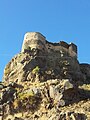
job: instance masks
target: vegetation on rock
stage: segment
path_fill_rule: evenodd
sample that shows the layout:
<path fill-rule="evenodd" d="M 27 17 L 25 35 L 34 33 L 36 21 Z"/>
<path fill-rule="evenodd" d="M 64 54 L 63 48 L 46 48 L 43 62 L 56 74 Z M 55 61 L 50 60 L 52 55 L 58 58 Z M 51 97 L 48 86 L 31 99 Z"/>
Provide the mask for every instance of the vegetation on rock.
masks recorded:
<path fill-rule="evenodd" d="M 23 120 L 90 120 L 90 65 L 88 64 L 79 64 L 79 62 L 77 59 L 77 46 L 72 43 L 68 44 L 63 41 L 59 43 L 51 43 L 47 41 L 46 40 L 44 36 L 39 33 L 35 32 L 30 32 L 32 33 L 27 33 L 25 36 L 25 40 L 24 40 L 21 52 L 14 57 L 6 66 L 4 72 L 3 81 L 5 82 L 0 83 L 0 120 L 18 120 L 16 119 Z"/>

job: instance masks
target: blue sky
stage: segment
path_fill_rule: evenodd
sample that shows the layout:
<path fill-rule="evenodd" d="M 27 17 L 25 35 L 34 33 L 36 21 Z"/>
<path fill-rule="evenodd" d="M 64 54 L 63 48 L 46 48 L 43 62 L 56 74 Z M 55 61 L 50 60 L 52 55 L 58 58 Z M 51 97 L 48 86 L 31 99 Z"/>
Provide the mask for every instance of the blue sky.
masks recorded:
<path fill-rule="evenodd" d="M 14 55 L 20 52 L 23 40 L 24 34 L 27 32 L 32 31 L 36 31 L 41 32 L 45 37 L 46 35 L 47 40 L 53 42 L 58 42 L 61 40 L 63 40 L 69 43 L 70 42 L 74 42 L 78 47 L 78 59 L 80 63 L 88 63 L 90 64 L 90 18 L 90 0 L 0 0 L 0 79 L 2 78 L 3 70 L 5 66 L 11 59 Z"/>

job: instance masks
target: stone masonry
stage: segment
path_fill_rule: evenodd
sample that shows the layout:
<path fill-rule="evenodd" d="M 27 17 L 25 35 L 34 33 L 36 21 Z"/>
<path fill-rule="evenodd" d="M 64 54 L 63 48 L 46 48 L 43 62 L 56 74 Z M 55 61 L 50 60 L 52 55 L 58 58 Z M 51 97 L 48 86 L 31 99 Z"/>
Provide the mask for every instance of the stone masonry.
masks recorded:
<path fill-rule="evenodd" d="M 58 43 L 52 43 L 47 41 L 46 39 L 41 33 L 37 32 L 29 32 L 25 34 L 24 39 L 24 40 L 21 52 L 23 52 L 27 49 L 30 49 L 37 48 L 41 50 L 43 50 L 47 52 L 49 52 L 53 50 L 54 51 L 60 51 L 61 53 L 61 58 L 62 56 L 62 52 L 65 52 L 67 56 L 68 56 L 72 57 L 77 58 L 77 46 L 76 45 L 72 43 L 68 44 L 66 42 L 62 41 L 61 41 Z"/>

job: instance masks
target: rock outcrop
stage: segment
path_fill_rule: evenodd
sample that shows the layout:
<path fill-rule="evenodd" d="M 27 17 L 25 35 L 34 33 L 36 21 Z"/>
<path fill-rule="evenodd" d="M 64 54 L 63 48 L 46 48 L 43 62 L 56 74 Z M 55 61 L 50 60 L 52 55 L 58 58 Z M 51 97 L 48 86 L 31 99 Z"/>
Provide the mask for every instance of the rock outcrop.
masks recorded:
<path fill-rule="evenodd" d="M 12 59 L 6 66 L 4 70 L 3 82 L 0 85 L 1 96 L 0 97 L 0 112 L 1 120 L 85 120 L 89 120 L 90 116 L 89 114 L 90 110 L 89 100 L 90 98 L 90 65 L 86 64 L 79 64 L 79 62 L 77 59 L 77 47 L 74 43 L 68 44 L 62 40 L 60 43 L 52 43 L 48 42 L 44 36 L 40 33 L 36 32 L 29 32 L 31 33 L 26 33 L 24 39 L 21 52 L 12 58 Z"/>
<path fill-rule="evenodd" d="M 83 79 L 83 75 L 80 69 L 79 63 L 77 59 L 77 46 L 72 43 L 70 44 L 68 44 L 62 41 L 59 43 L 51 43 L 47 41 L 46 40 L 44 36 L 39 33 L 35 32 L 30 32 L 32 33 L 26 33 L 25 35 L 23 44 L 21 52 L 12 59 L 6 67 L 5 67 L 3 80 L 6 81 L 15 81 L 17 78 L 19 82 L 24 81 L 36 81 L 34 80 L 46 81 L 46 80 L 55 78 L 60 79 L 64 78 L 67 79 L 72 79 L 74 80 L 79 79 Z M 34 69 L 39 69 L 37 72 L 39 73 L 33 73 Z"/>

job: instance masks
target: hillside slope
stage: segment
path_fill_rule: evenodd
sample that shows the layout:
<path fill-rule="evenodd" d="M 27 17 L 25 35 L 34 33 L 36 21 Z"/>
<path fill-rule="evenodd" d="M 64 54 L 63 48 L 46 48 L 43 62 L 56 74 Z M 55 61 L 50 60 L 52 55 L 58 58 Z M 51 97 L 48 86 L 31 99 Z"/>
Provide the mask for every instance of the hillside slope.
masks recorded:
<path fill-rule="evenodd" d="M 30 33 L 26 33 L 24 39 L 21 52 L 13 57 L 11 61 L 7 64 L 4 70 L 3 80 L 0 84 L 0 119 L 3 120 L 90 120 L 90 65 L 88 64 L 79 64 L 79 62 L 77 59 L 77 47 L 74 43 L 68 44 L 63 41 L 59 43 L 52 43 L 48 42 L 44 36 L 40 33 L 36 32 L 32 32 Z"/>

